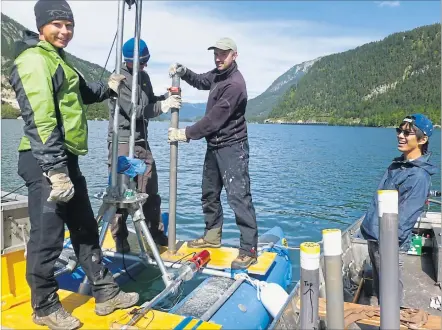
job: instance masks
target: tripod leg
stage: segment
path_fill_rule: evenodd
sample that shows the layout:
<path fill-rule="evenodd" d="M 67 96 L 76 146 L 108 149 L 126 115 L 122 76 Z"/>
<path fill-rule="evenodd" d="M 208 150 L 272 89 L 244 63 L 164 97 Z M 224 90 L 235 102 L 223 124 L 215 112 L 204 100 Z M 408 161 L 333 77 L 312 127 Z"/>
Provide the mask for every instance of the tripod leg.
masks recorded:
<path fill-rule="evenodd" d="M 99 242 L 100 247 L 102 247 L 110 222 L 114 220 L 113 219 L 116 213 L 117 209 L 118 208 L 114 205 L 109 205 L 105 212 L 104 211 L 103 220 L 103 224 L 100 231 Z"/>
<path fill-rule="evenodd" d="M 99 209 L 97 216 L 97 223 L 99 223 L 102 218 L 103 217 L 105 212 L 106 212 L 107 207 L 108 209 L 108 204 L 104 203 L 102 203 Z"/>
<path fill-rule="evenodd" d="M 171 278 L 167 271 L 159 252 L 157 247 L 152 237 L 145 221 L 141 203 L 137 203 L 137 206 L 134 205 L 132 208 L 133 215 L 132 216 L 135 226 L 139 228 L 145 237 L 150 248 L 153 254 L 155 260 L 162 274 L 163 281 L 166 287 L 171 283 Z"/>
<path fill-rule="evenodd" d="M 142 260 L 147 259 L 147 265 L 148 265 L 152 264 L 148 261 L 151 261 L 151 259 L 147 251 L 149 250 L 144 239 L 143 238 L 142 234 L 142 230 L 140 226 L 140 221 L 134 221 L 134 224 L 137 237 L 139 246 L 140 246 L 140 253 Z"/>

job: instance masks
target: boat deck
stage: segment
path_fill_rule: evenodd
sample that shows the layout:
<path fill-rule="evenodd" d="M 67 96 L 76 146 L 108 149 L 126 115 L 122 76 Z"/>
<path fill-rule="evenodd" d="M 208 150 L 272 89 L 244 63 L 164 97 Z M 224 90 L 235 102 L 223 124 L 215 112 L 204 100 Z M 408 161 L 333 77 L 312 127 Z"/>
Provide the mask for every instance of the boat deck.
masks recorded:
<path fill-rule="evenodd" d="M 434 269 L 431 258 L 431 255 L 421 255 L 423 256 L 406 255 L 404 259 L 404 265 L 402 279 L 404 286 L 404 307 L 421 309 L 430 314 L 436 315 L 440 315 L 440 312 L 430 307 L 430 299 L 435 296 L 442 295 L 442 291 L 436 280 Z M 374 297 L 367 297 L 363 293 L 359 299 L 359 303 L 366 305 L 377 305 L 377 299 Z"/>
<path fill-rule="evenodd" d="M 407 255 L 403 256 L 403 264 L 402 279 L 404 287 L 404 295 L 403 306 L 412 309 L 418 309 L 428 313 L 429 319 L 426 325 L 421 328 L 427 329 L 440 329 L 442 325 L 441 320 L 441 311 L 430 307 L 431 298 L 442 295 L 441 285 L 437 281 L 436 271 L 433 260 L 432 249 L 424 248 L 421 256 L 415 255 Z M 364 295 L 365 290 L 361 290 L 361 295 L 358 300 L 358 304 L 376 306 L 378 305 L 376 297 Z M 360 326 L 351 329 L 362 329 L 367 330 L 376 328 L 376 324 L 371 324 L 368 322 L 364 324 L 357 324 Z M 440 232 L 440 226 L 436 223 L 432 223 L 427 226 L 436 232 Z"/>
<path fill-rule="evenodd" d="M 173 254 L 169 253 L 167 247 L 160 247 L 159 250 L 162 260 L 170 262 L 183 262 L 189 259 L 191 259 L 194 254 L 203 250 L 209 251 L 210 255 L 210 261 L 204 266 L 207 268 L 223 271 L 230 270 L 232 261 L 239 255 L 239 249 L 230 247 L 222 246 L 219 248 L 191 248 L 187 246 L 187 242 L 178 240 L 176 242 L 176 247 L 177 251 Z M 277 254 L 273 252 L 262 252 L 257 259 L 257 263 L 248 268 L 248 273 L 258 275 L 266 275 L 269 271 L 275 260 Z M 136 255 L 140 253 L 140 249 L 136 235 L 133 231 L 130 231 L 128 239 L 132 254 Z M 113 239 L 110 230 L 108 230 L 103 243 L 103 250 L 116 251 L 115 241 Z M 149 255 L 152 252 L 147 251 Z"/>
<path fill-rule="evenodd" d="M 82 329 L 117 329 L 121 327 L 130 320 L 136 307 L 115 311 L 111 314 L 106 316 L 98 316 L 93 312 L 95 307 L 94 298 L 63 290 L 58 290 L 61 302 L 66 310 L 70 312 L 81 320 L 82 324 Z M 167 313 L 156 310 L 151 310 L 142 318 L 136 324 L 136 328 L 145 329 L 221 329 L 221 325 L 210 322 L 204 322 L 198 319 Z M 15 329 L 46 329 L 48 328 L 34 324 L 31 317 L 32 311 L 31 303 L 27 300 L 7 310 L 2 310 L 1 324 L 2 328 Z"/>
<path fill-rule="evenodd" d="M 380 325 L 380 319 L 377 315 L 369 318 L 362 318 L 355 322 L 357 324 L 350 324 L 347 329 L 361 329 L 365 330 L 374 329 L 378 329 Z M 414 329 L 426 329 L 430 330 L 436 329 L 440 329 L 441 323 L 441 317 L 434 315 L 430 315 L 427 321 L 421 326 Z M 352 311 L 358 311 L 362 309 L 364 305 L 349 303 L 345 302 L 344 305 L 344 314 L 351 318 Z M 322 319 L 326 319 L 326 300 L 320 297 L 319 306 L 319 315 Z M 400 329 L 408 329 L 408 326 L 401 325 Z M 379 307 L 374 307 L 374 311 L 379 311 Z"/>
<path fill-rule="evenodd" d="M 431 255 L 424 255 L 420 257 L 411 255 L 406 255 L 404 262 L 403 280 L 404 286 L 404 305 L 408 307 L 422 309 L 431 314 L 441 314 L 436 310 L 430 307 L 430 299 L 435 296 L 442 295 L 442 291 L 440 287 L 436 282 L 436 279 L 434 269 L 431 258 Z"/>

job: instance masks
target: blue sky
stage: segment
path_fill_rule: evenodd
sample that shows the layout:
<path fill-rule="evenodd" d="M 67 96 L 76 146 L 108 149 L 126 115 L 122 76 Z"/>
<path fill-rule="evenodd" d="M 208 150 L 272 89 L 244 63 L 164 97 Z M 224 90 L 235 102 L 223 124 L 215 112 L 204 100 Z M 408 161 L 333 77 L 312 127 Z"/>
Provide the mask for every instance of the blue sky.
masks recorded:
<path fill-rule="evenodd" d="M 267 89 L 271 83 L 294 65 L 323 56 L 352 49 L 366 43 L 379 40 L 393 33 L 412 29 L 421 26 L 440 22 L 440 1 L 434 1 L 306 1 L 159 1 L 143 0 L 142 38 L 148 43 L 151 56 L 147 69 L 152 81 L 155 93 L 164 93 L 170 82 L 167 72 L 168 66 L 174 62 L 180 62 L 198 73 L 210 71 L 214 66 L 212 53 L 206 49 L 219 38 L 229 36 L 237 42 L 239 55 L 237 62 L 247 84 L 249 98 L 256 97 Z M 91 62 L 103 65 L 105 61 L 116 30 L 117 1 L 92 1 L 68 0 L 74 13 L 76 24 L 74 38 L 66 50 L 74 55 Z M 21 1 L 2 0 L 2 12 L 35 31 L 35 19 L 33 11 L 35 0 Z M 183 100 L 187 102 L 206 102 L 208 91 L 199 91 L 182 83 Z M 124 40 L 133 37 L 134 9 L 126 14 Z M 115 56 L 111 56 L 108 69 L 114 69 Z"/>
<path fill-rule="evenodd" d="M 250 19 L 301 19 L 310 21 L 323 22 L 350 29 L 373 31 L 385 35 L 414 28 L 420 26 L 440 22 L 441 16 L 441 6 L 440 1 L 351 1 L 313 1 L 194 1 L 170 2 L 179 8 L 191 6 L 203 7 L 218 11 L 223 16 L 227 16 L 231 19 L 245 20 Z"/>

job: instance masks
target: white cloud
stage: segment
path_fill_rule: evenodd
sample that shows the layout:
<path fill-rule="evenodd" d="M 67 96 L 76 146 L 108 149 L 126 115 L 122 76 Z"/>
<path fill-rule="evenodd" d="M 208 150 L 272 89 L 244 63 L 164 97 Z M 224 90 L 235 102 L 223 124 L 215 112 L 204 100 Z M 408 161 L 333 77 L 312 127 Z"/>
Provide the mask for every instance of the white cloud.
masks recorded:
<path fill-rule="evenodd" d="M 400 6 L 400 1 L 375 1 L 376 5 L 377 3 L 379 7 L 396 7 Z"/>
<path fill-rule="evenodd" d="M 175 61 L 182 63 L 197 73 L 207 72 L 214 67 L 212 52 L 206 48 L 220 37 L 229 36 L 237 42 L 239 56 L 237 60 L 240 69 L 246 80 L 249 98 L 253 98 L 261 93 L 278 77 L 294 65 L 317 57 L 350 49 L 379 38 L 378 36 L 353 36 L 349 31 L 321 23 L 299 20 L 233 20 L 220 11 L 215 12 L 199 7 L 176 6 L 176 3 L 143 1 L 142 31 L 141 36 L 148 44 L 151 56 L 147 70 L 151 77 L 155 92 L 163 93 L 171 81 L 167 73 L 168 66 Z M 118 1 L 70 1 L 76 22 L 75 35 L 66 50 L 78 57 L 103 66 L 105 62 L 117 28 Z M 35 21 L 33 7 L 36 1 L 2 1 L 2 12 L 35 31 Z M 189 102 L 206 102 L 208 92 L 197 90 L 182 82 L 183 100 Z M 133 36 L 135 7 L 129 12 L 126 5 L 124 41 Z M 114 69 L 115 51 L 113 51 L 107 68 Z M 259 2 L 251 2 L 250 6 L 259 6 Z"/>

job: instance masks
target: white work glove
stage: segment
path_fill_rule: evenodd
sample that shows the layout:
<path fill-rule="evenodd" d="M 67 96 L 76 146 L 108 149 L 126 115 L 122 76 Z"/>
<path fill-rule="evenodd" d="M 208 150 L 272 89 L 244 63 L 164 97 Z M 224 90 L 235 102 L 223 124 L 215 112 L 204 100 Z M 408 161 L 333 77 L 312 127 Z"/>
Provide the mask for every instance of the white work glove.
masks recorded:
<path fill-rule="evenodd" d="M 74 195 L 74 186 L 68 175 L 68 171 L 67 167 L 57 169 L 53 170 L 49 170 L 45 176 L 50 180 L 52 189 L 48 198 L 47 201 L 52 202 L 50 201 L 61 202 L 68 202 Z"/>
<path fill-rule="evenodd" d="M 120 74 L 118 74 L 112 73 L 108 80 L 108 85 L 111 90 L 118 94 L 119 88 L 121 84 L 122 80 L 126 79 L 124 75 Z"/>
<path fill-rule="evenodd" d="M 158 230 L 162 232 L 164 232 L 165 227 L 164 229 L 164 224 L 161 219 L 158 225 Z"/>
<path fill-rule="evenodd" d="M 171 128 L 169 128 L 168 131 L 168 141 L 169 143 L 177 141 L 184 142 L 188 142 L 189 140 L 186 136 L 185 129 Z"/>
<path fill-rule="evenodd" d="M 182 77 L 186 72 L 187 68 L 181 64 L 179 63 L 173 63 L 175 64 L 171 64 L 169 68 L 169 76 L 171 77 L 175 75 L 175 73 L 178 77 Z"/>
<path fill-rule="evenodd" d="M 181 107 L 182 100 L 180 95 L 170 95 L 167 99 L 160 102 L 161 106 L 161 111 L 164 113 L 166 113 L 172 108 L 180 109 Z"/>

